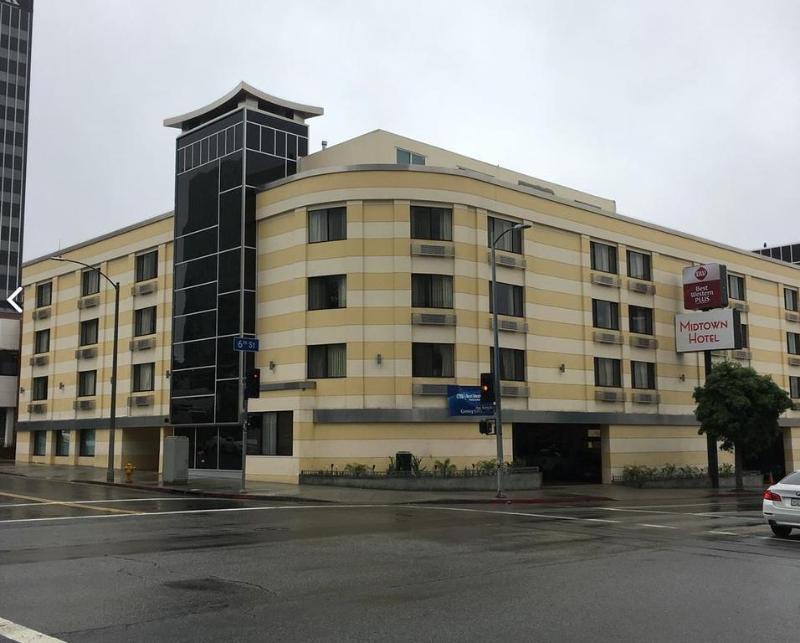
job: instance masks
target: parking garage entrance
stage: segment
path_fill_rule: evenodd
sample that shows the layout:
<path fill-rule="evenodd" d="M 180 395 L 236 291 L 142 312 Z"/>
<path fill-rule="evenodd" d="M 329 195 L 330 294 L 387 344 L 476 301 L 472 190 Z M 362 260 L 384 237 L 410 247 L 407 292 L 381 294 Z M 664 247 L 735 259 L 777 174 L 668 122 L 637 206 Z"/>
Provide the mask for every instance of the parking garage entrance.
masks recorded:
<path fill-rule="evenodd" d="M 601 444 L 601 425 L 564 424 L 513 423 L 513 454 L 514 462 L 524 466 L 537 466 L 543 472 L 543 484 L 585 484 L 602 482 Z"/>

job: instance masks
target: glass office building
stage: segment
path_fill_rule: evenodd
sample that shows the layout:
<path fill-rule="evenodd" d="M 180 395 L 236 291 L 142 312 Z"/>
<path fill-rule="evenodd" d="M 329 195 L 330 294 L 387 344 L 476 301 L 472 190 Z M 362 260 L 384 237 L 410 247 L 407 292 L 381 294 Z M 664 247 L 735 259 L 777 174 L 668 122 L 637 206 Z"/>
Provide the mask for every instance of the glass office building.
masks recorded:
<path fill-rule="evenodd" d="M 800 265 L 800 243 L 795 243 L 781 246 L 767 247 L 755 250 L 754 252 L 765 256 L 795 264 L 796 265 Z"/>

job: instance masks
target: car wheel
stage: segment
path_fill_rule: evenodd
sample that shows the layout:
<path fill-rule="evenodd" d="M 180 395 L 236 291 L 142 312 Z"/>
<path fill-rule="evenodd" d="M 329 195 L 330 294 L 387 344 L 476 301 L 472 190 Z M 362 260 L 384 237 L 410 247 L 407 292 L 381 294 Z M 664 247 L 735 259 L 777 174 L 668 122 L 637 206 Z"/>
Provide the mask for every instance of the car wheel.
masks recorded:
<path fill-rule="evenodd" d="M 792 530 L 791 527 L 773 524 L 770 525 L 772 531 L 774 535 L 781 538 L 785 538 L 789 536 Z"/>

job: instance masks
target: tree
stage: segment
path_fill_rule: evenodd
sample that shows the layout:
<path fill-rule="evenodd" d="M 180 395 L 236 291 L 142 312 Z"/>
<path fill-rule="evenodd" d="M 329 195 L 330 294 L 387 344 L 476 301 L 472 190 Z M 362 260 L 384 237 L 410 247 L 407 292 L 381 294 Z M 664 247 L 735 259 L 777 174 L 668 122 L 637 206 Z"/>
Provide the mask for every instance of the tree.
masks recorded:
<path fill-rule="evenodd" d="M 697 404 L 695 415 L 701 424 L 699 434 L 709 434 L 719 441 L 723 450 L 735 452 L 735 473 L 737 491 L 742 489 L 743 452 L 760 453 L 779 433 L 778 417 L 793 405 L 788 393 L 773 382 L 770 376 L 761 375 L 751 368 L 727 361 L 713 366 L 704 386 L 695 387 L 693 397 Z"/>

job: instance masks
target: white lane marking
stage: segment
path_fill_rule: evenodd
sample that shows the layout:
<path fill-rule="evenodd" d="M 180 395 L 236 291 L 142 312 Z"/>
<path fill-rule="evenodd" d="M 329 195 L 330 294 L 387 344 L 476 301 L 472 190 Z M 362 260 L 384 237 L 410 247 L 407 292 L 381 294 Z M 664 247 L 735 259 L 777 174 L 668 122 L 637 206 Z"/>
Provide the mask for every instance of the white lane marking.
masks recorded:
<path fill-rule="evenodd" d="M 414 505 L 414 508 L 426 510 L 439 510 L 460 512 L 481 513 L 486 513 L 496 515 L 505 515 L 529 517 L 544 518 L 558 520 L 567 520 L 584 521 L 588 519 L 578 517 L 549 514 L 541 514 L 522 512 L 518 512 L 494 510 L 487 510 L 466 508 L 435 506 L 429 506 Z"/>
<path fill-rule="evenodd" d="M 678 529 L 677 527 L 673 526 L 663 525 L 657 524 L 637 523 L 637 526 L 649 528 L 668 529 Z"/>
<path fill-rule="evenodd" d="M 0 617 L 0 635 L 8 639 L 22 643 L 64 643 L 63 640 L 55 638 Z"/>
<path fill-rule="evenodd" d="M 668 511 L 645 509 L 635 509 L 612 507 L 596 507 L 591 509 L 613 512 L 634 513 L 661 514 L 666 515 L 684 516 L 703 517 L 707 518 L 712 517 L 729 518 L 752 519 L 753 516 L 737 515 L 747 513 L 752 514 L 756 514 L 760 511 L 758 509 L 726 512 L 704 512 L 700 513 L 690 512 Z"/>
<path fill-rule="evenodd" d="M 675 504 L 653 505 L 645 505 L 623 506 L 616 508 L 619 509 L 636 509 L 659 508 L 691 507 L 698 506 L 708 506 L 711 502 L 705 502 L 701 503 L 687 503 Z M 715 506 L 738 506 L 740 502 L 728 502 L 726 503 L 719 503 Z M 757 503 L 762 499 L 760 497 L 754 498 L 752 502 Z"/>
<path fill-rule="evenodd" d="M 615 520 L 606 519 L 592 518 L 586 518 L 582 520 L 584 520 L 590 522 L 607 523 L 612 524 L 610 523 L 616 524 L 620 522 L 621 521 Z"/>
<path fill-rule="evenodd" d="M 99 500 L 82 500 L 68 501 L 71 505 L 94 504 L 124 503 L 135 502 L 151 502 L 155 501 L 159 502 L 170 501 L 188 501 L 200 500 L 204 501 L 219 500 L 221 498 L 203 497 L 166 497 L 156 497 L 152 498 L 115 499 Z M 63 505 L 65 501 L 47 501 L 45 502 L 0 504 L 0 509 L 21 507 L 42 506 Z"/>
<path fill-rule="evenodd" d="M 733 532 L 718 530 L 709 530 L 705 533 L 720 535 L 738 536 L 739 534 Z"/>

